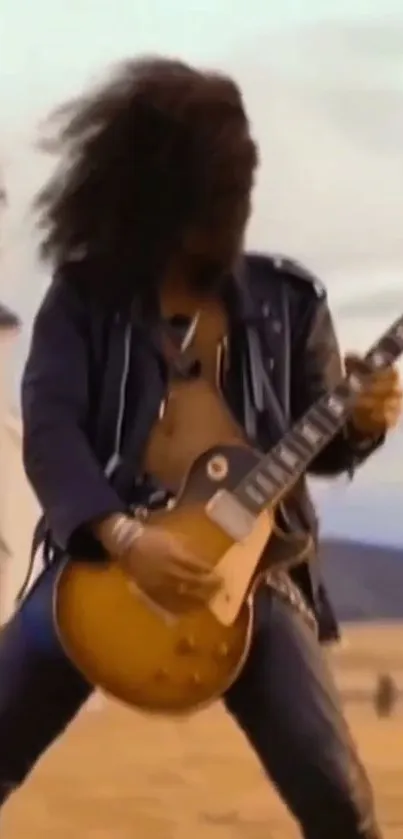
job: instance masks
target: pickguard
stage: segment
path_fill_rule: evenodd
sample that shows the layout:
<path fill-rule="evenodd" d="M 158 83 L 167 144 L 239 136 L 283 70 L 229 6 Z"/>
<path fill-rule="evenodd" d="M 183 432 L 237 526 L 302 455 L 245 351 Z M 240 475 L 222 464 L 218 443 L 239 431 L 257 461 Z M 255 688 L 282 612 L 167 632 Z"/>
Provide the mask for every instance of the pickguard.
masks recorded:
<path fill-rule="evenodd" d="M 273 521 L 271 511 L 264 511 L 256 520 L 252 530 L 241 542 L 234 543 L 217 565 L 215 570 L 223 581 L 223 585 L 219 592 L 209 601 L 208 608 L 221 624 L 228 626 L 234 623 L 246 598 L 261 557 L 272 531 Z"/>

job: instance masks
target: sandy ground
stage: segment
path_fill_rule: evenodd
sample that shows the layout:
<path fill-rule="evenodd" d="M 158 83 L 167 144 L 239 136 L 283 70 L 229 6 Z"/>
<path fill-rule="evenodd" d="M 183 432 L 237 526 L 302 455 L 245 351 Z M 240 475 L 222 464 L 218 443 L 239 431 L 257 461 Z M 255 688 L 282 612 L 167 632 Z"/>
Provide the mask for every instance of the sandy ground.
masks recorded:
<path fill-rule="evenodd" d="M 298 832 L 262 773 L 240 734 L 218 706 L 189 720 L 176 723 L 142 717 L 114 704 L 102 700 L 99 708 L 84 711 L 65 736 L 45 757 L 28 783 L 9 804 L 1 830 L 1 839 L 92 839 L 144 839 L 230 839 L 292 839 L 298 836 Z M 368 701 L 348 707 L 349 717 L 374 783 L 380 816 L 386 839 L 403 839 L 403 712 L 398 710 L 392 720 L 378 721 Z M 358 649 L 353 643 L 350 653 L 357 657 Z"/>

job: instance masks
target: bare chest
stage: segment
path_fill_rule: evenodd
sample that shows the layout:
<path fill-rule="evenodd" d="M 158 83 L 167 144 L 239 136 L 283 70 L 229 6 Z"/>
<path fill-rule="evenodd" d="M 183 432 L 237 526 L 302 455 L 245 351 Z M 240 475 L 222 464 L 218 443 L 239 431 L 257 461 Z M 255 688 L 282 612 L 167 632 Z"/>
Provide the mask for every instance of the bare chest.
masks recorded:
<path fill-rule="evenodd" d="M 202 375 L 189 381 L 175 380 L 171 382 L 163 409 L 159 418 L 152 430 L 147 443 L 144 460 L 144 470 L 155 478 L 174 493 L 178 491 L 190 467 L 200 454 L 213 446 L 227 442 L 242 442 L 242 433 L 224 402 L 219 389 L 219 378 L 225 339 L 228 329 L 227 320 L 221 307 L 201 312 L 192 347 L 192 356 L 198 360 Z"/>

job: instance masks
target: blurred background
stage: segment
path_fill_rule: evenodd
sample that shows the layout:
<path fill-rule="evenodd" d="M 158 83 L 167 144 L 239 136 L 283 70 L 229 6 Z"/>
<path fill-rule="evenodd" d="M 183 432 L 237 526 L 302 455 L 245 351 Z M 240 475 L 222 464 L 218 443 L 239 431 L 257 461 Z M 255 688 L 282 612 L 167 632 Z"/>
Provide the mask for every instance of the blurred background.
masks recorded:
<path fill-rule="evenodd" d="M 260 148 L 262 161 L 249 233 L 249 246 L 298 258 L 326 283 L 343 349 L 364 350 L 403 309 L 403 6 L 400 0 L 287 0 L 277 4 L 254 0 L 152 0 L 145 4 L 124 0 L 36 0 L 32 7 L 20 0 L 1 0 L 0 19 L 0 177 L 3 194 L 0 230 L 0 301 L 21 319 L 20 329 L 4 329 L 14 340 L 2 342 L 4 381 L 1 398 L 3 414 L 0 500 L 2 544 L 0 609 L 4 618 L 12 608 L 14 591 L 25 570 L 36 506 L 21 469 L 19 405 L 19 381 L 29 339 L 33 315 L 49 279 L 37 262 L 29 203 L 48 172 L 48 163 L 33 148 L 37 125 L 55 105 L 107 71 L 109 64 L 135 54 L 162 53 L 230 71 L 241 85 Z M 403 614 L 403 428 L 396 429 L 381 452 L 372 458 L 352 480 L 313 484 L 322 520 L 322 552 L 325 570 L 339 616 L 346 621 L 401 621 Z M 398 680 L 403 672 L 402 633 L 385 629 L 365 632 L 345 661 L 344 678 L 353 690 L 368 689 L 368 673 L 375 674 L 387 659 Z M 372 760 L 383 752 L 375 735 Z M 24 828 L 21 820 L 14 836 L 22 837 Z M 360 737 L 368 744 L 367 729 L 362 728 Z M 388 806 L 393 798 L 388 775 Z M 28 827 L 32 838 L 35 809 Z M 146 835 L 154 836 L 147 821 Z"/>

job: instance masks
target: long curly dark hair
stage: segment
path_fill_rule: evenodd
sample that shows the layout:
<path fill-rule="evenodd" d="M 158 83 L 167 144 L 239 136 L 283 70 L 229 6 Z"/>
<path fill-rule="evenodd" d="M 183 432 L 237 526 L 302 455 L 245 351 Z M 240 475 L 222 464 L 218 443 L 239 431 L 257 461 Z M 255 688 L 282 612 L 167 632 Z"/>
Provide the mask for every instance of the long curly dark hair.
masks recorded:
<path fill-rule="evenodd" d="M 241 240 L 248 219 L 257 155 L 239 89 L 231 79 L 219 73 L 201 71 L 179 61 L 159 58 L 129 61 L 119 66 L 110 81 L 60 107 L 50 117 L 52 133 L 40 141 L 43 150 L 58 155 L 58 164 L 53 175 L 34 201 L 41 238 L 40 255 L 57 271 L 73 261 L 87 264 L 87 271 L 80 274 L 95 286 L 141 294 L 154 285 L 165 264 L 181 246 L 187 229 L 198 229 L 227 244 Z"/>

